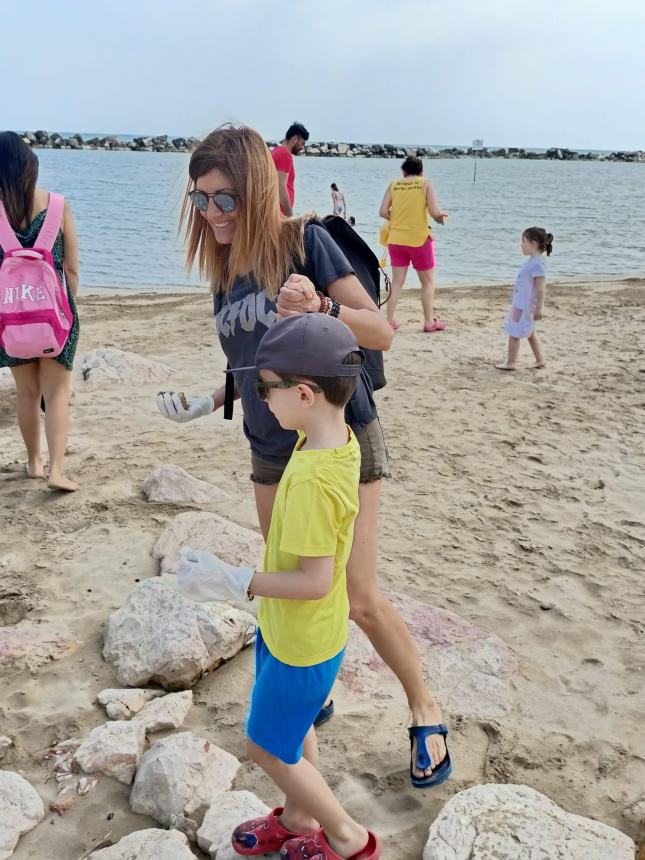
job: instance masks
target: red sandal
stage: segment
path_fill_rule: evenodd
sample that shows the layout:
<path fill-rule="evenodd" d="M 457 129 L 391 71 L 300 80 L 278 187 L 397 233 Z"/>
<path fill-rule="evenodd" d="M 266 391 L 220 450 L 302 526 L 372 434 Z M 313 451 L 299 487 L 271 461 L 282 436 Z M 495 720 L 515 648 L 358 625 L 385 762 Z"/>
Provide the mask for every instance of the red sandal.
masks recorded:
<path fill-rule="evenodd" d="M 236 853 L 243 855 L 260 855 L 279 851 L 286 841 L 293 840 L 305 835 L 295 833 L 284 828 L 278 818 L 283 812 L 283 807 L 276 807 L 269 815 L 246 821 L 236 827 L 231 838 L 231 844 Z"/>
<path fill-rule="evenodd" d="M 315 860 L 344 860 L 329 845 L 322 829 L 310 834 L 290 839 L 283 844 L 280 854 L 281 860 L 306 860 L 306 858 L 315 858 Z M 347 860 L 379 860 L 381 853 L 381 843 L 377 836 L 368 830 L 368 841 L 362 850 L 352 856 Z"/>

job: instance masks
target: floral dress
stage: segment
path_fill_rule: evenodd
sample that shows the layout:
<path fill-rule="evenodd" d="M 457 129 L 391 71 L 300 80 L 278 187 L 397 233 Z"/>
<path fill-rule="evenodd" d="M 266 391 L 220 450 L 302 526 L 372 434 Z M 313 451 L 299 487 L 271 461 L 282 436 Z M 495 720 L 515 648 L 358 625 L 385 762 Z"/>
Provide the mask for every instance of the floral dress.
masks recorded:
<path fill-rule="evenodd" d="M 71 290 L 67 287 L 68 298 L 73 317 L 72 327 L 62 352 L 53 359 L 64 367 L 71 372 L 79 336 L 79 321 L 76 305 Z M 17 238 L 24 247 L 33 247 L 42 226 L 47 211 L 46 209 L 37 214 L 25 231 L 15 231 Z M 63 237 L 60 230 L 52 249 L 52 258 L 61 283 L 65 283 L 63 271 Z M 19 359 L 8 356 L 0 345 L 0 367 L 12 367 L 33 362 L 40 359 Z M 4 257 L 4 253 L 0 247 L 0 265 Z"/>

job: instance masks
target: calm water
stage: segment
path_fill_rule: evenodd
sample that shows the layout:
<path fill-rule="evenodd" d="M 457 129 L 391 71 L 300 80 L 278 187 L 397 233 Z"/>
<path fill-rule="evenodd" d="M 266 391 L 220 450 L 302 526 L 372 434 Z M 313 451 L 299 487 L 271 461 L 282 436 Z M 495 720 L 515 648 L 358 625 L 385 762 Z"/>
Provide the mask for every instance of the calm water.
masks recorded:
<path fill-rule="evenodd" d="M 426 161 L 426 173 L 435 182 L 442 208 L 451 214 L 445 227 L 434 226 L 438 284 L 481 283 L 510 280 L 522 261 L 518 245 L 522 229 L 534 225 L 544 226 L 555 235 L 554 252 L 549 264 L 550 277 L 645 275 L 645 164 L 487 160 L 477 162 L 477 181 L 473 185 L 473 163 L 470 159 Z M 185 182 L 187 154 L 40 150 L 40 183 L 65 194 L 73 207 L 81 242 L 82 286 L 87 287 L 155 287 L 164 289 L 198 284 L 196 277 L 188 278 L 182 269 L 182 242 L 177 236 L 177 219 Z M 297 159 L 296 212 L 313 209 L 324 215 L 332 209 L 328 185 L 334 180 L 342 190 L 362 236 L 378 251 L 379 205 L 388 182 L 398 175 L 398 160 L 302 158 Z"/>

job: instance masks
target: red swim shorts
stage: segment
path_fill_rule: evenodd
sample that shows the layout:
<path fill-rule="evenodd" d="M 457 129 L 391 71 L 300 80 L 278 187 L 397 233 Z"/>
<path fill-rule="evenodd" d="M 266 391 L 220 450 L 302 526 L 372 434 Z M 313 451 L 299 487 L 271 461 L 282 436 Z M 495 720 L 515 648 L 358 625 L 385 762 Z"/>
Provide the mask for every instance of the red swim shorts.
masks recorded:
<path fill-rule="evenodd" d="M 393 244 L 388 244 L 388 249 L 390 256 L 390 260 L 392 267 L 407 267 L 411 264 L 416 271 L 423 271 L 435 268 L 435 261 L 433 245 L 433 240 L 430 235 L 424 244 L 417 247 Z"/>

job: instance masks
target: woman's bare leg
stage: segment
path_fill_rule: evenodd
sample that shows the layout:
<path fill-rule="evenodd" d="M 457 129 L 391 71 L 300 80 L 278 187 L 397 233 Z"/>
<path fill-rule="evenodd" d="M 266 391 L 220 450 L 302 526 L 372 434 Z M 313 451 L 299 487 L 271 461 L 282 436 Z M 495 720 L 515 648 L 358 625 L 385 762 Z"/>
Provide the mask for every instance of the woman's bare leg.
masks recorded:
<path fill-rule="evenodd" d="M 417 272 L 421 285 L 421 298 L 424 316 L 424 325 L 431 326 L 434 320 L 434 310 L 435 278 L 435 268 Z"/>
<path fill-rule="evenodd" d="M 46 408 L 45 415 L 45 429 L 49 452 L 49 471 L 48 486 L 53 489 L 71 492 L 78 489 L 78 484 L 65 477 L 63 464 L 69 428 L 69 406 L 71 374 L 64 366 L 51 359 L 41 359 L 40 364 L 40 380 Z"/>
<path fill-rule="evenodd" d="M 16 383 L 17 401 L 17 418 L 21 434 L 26 447 L 28 460 L 27 473 L 30 478 L 44 478 L 44 466 L 40 446 L 40 403 L 41 393 L 38 360 L 30 363 L 16 366 L 10 369 Z"/>
<path fill-rule="evenodd" d="M 408 267 L 392 267 L 392 281 L 391 294 L 385 305 L 387 319 L 390 324 L 394 323 L 395 313 L 400 294 L 406 278 Z"/>
<path fill-rule="evenodd" d="M 366 634 L 377 652 L 395 674 L 404 688 L 412 715 L 412 725 L 434 725 L 443 722 L 442 711 L 424 681 L 420 660 L 412 637 L 402 617 L 379 589 L 377 578 L 378 526 L 381 480 L 368 483 L 361 483 L 359 487 L 360 508 L 355 524 L 353 545 L 347 567 L 347 585 L 350 604 L 350 616 Z M 425 741 L 435 766 L 442 761 L 446 753 L 445 743 L 441 735 L 432 735 Z M 418 771 L 414 773 L 421 778 L 431 771 Z"/>

